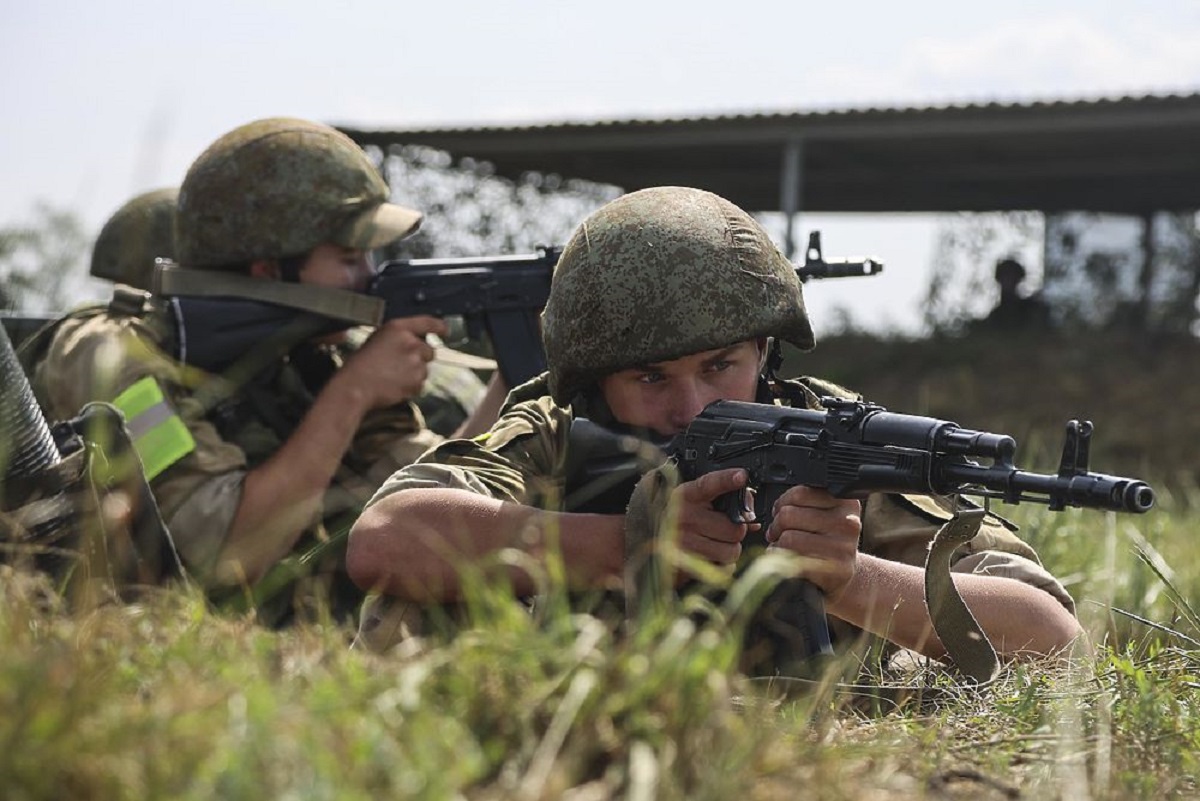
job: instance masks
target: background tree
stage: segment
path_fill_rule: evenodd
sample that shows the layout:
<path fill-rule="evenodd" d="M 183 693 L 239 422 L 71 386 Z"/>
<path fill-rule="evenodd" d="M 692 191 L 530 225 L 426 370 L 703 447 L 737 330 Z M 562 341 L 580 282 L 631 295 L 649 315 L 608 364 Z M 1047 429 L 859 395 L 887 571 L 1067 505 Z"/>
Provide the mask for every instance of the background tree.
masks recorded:
<path fill-rule="evenodd" d="M 591 212 L 622 193 L 619 188 L 575 180 L 565 181 L 556 176 L 529 172 L 516 182 L 494 175 L 489 163 L 465 159 L 455 163 L 449 154 L 425 147 L 405 146 L 391 149 L 385 154 L 377 148 L 367 150 L 389 182 L 395 201 L 423 211 L 425 219 L 417 234 L 394 245 L 387 256 L 407 258 L 469 256 L 531 252 L 539 245 L 563 245 L 576 226 Z"/>
<path fill-rule="evenodd" d="M 62 309 L 78 301 L 91 280 L 87 278 L 85 259 L 92 242 L 78 216 L 72 212 L 43 203 L 36 203 L 29 221 L 0 227 L 0 309 L 30 312 L 42 312 Z"/>

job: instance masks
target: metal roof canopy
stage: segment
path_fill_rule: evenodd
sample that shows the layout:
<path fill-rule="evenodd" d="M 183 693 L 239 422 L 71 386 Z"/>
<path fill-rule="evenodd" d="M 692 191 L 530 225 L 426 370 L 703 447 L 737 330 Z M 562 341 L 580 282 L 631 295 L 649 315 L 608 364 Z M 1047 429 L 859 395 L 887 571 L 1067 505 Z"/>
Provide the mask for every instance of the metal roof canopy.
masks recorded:
<path fill-rule="evenodd" d="M 387 130 L 342 129 L 362 146 L 423 145 L 491 163 L 499 175 L 515 179 L 528 170 L 616 185 L 628 191 L 655 185 L 687 185 L 709 189 L 752 211 L 887 212 L 987 211 L 991 210 L 1096 211 L 1143 215 L 1154 210 L 1200 208 L 1200 94 L 1067 101 L 787 113 L 500 127 Z"/>

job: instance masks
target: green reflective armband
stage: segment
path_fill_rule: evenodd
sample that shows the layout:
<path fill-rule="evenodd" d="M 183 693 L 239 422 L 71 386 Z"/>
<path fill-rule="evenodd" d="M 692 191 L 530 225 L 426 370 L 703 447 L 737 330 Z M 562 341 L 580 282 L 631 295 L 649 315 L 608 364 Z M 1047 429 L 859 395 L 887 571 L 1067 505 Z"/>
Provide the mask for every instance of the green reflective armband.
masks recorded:
<path fill-rule="evenodd" d="M 180 459 L 195 450 L 195 442 L 188 428 L 167 402 L 159 385 L 152 377 L 146 377 L 135 383 L 114 399 L 113 403 L 124 415 L 127 429 L 142 462 L 146 479 L 150 481 Z"/>

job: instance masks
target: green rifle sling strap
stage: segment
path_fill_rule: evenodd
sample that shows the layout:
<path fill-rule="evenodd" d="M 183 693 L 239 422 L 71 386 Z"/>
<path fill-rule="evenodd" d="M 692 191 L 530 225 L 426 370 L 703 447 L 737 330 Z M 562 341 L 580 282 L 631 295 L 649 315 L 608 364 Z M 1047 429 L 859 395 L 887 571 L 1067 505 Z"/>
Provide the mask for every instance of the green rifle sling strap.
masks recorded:
<path fill-rule="evenodd" d="M 958 509 L 953 517 L 938 530 L 930 547 L 925 566 L 925 601 L 934 629 L 957 670 L 977 684 L 984 684 L 994 679 L 1000 670 L 996 652 L 960 595 L 951 575 L 951 558 L 956 548 L 972 539 L 977 533 L 986 513 L 985 509 Z"/>
<path fill-rule="evenodd" d="M 159 297 L 227 297 L 258 301 L 287 307 L 358 325 L 378 326 L 383 319 L 385 302 L 380 298 L 351 291 L 305 284 L 257 279 L 235 273 L 182 269 L 171 263 L 159 260 L 155 274 L 155 295 Z"/>

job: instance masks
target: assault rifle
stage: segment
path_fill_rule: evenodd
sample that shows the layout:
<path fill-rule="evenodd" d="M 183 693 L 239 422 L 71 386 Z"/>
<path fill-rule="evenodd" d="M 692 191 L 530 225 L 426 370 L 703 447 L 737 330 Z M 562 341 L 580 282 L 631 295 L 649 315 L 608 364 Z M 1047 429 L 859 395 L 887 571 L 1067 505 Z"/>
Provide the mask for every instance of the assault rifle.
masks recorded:
<path fill-rule="evenodd" d="M 166 263 L 158 267 L 156 295 L 169 298 L 188 350 L 180 359 L 210 372 L 220 372 L 253 345 L 268 338 L 296 319 L 298 309 L 320 317 L 305 332 L 309 337 L 346 328 L 351 324 L 376 325 L 388 319 L 421 315 L 462 318 L 468 339 L 479 341 L 486 333 L 507 386 L 513 387 L 545 371 L 538 316 L 548 299 L 552 273 L 561 253 L 561 247 L 542 247 L 532 254 L 483 257 L 395 260 L 383 263 L 364 297 L 338 290 L 255 281 L 237 276 L 183 270 Z M 882 271 L 882 262 L 874 258 L 825 260 L 821 252 L 819 231 L 812 233 L 804 264 L 795 269 L 801 280 L 873 275 Z M 299 297 L 305 289 L 312 299 L 322 294 L 328 303 L 268 296 L 275 291 Z M 348 315 L 333 310 L 339 303 L 343 308 L 357 307 Z"/>
<path fill-rule="evenodd" d="M 1042 474 L 1021 470 L 1013 463 L 1017 444 L 1011 436 L 964 429 L 945 420 L 888 412 L 880 406 L 853 400 L 823 398 L 824 411 L 720 400 L 707 406 L 669 447 L 685 481 L 716 470 L 739 467 L 748 471 L 750 493 L 730 493 L 713 504 L 735 521 L 752 517 L 762 524 L 759 539 L 771 523 L 773 505 L 789 487 L 800 485 L 822 488 L 839 497 L 863 497 L 874 492 L 974 496 L 1011 503 L 1036 502 L 1058 512 L 1067 506 L 1143 514 L 1154 506 L 1154 490 L 1138 479 L 1088 472 L 1089 448 L 1093 427 L 1090 422 L 1070 421 L 1057 474 Z M 795 580 L 780 587 L 765 631 L 778 634 L 781 627 L 800 631 L 808 643 L 775 642 L 775 648 L 794 657 L 831 651 L 821 594 L 807 581 Z"/>
<path fill-rule="evenodd" d="M 1073 420 L 1067 424 L 1066 439 L 1057 475 L 1022 471 L 1013 464 L 1017 444 L 1011 436 L 963 429 L 946 420 L 886 412 L 885 408 L 865 402 L 823 397 L 824 411 L 731 401 L 716 401 L 705 408 L 670 446 L 676 461 L 687 480 L 718 469 L 741 467 L 748 471 L 756 499 L 754 510 L 744 508 L 738 498 L 727 498 L 719 505 L 733 517 L 753 510 L 761 520 L 768 516 L 774 503 L 789 486 L 802 485 L 823 488 L 840 497 L 860 497 L 873 492 L 980 496 L 1010 503 L 1039 502 L 1058 512 L 1068 506 L 1144 514 L 1154 505 L 1154 491 L 1141 480 L 1088 472 L 1092 423 Z M 981 466 L 975 459 L 991 460 Z"/>
<path fill-rule="evenodd" d="M 183 568 L 150 489 L 122 414 L 109 404 L 89 402 L 76 417 L 51 426 L 39 406 L 4 328 L 0 328 L 0 562 L 29 563 L 61 579 L 72 600 L 96 601 L 96 580 L 112 581 L 122 594 L 183 575 Z"/>
<path fill-rule="evenodd" d="M 1142 514 L 1154 507 L 1153 488 L 1138 479 L 1088 472 L 1089 450 L 1093 427 L 1090 422 L 1069 421 L 1058 472 L 1052 475 L 1023 471 L 1014 464 L 1016 444 L 1012 436 L 964 429 L 946 420 L 888 412 L 873 403 L 823 397 L 824 411 L 722 400 L 711 403 L 679 434 L 657 452 L 675 462 L 684 481 L 725 468 L 744 468 L 748 474 L 748 491 L 721 496 L 713 505 L 736 522 L 754 520 L 762 525 L 742 542 L 748 556 L 764 548 L 775 502 L 790 487 L 800 485 L 822 488 L 839 497 L 864 497 L 871 493 L 974 496 L 1011 503 L 1036 502 L 1058 511 L 1070 506 Z M 609 511 L 623 509 L 638 479 L 648 468 L 647 443 L 637 437 L 609 432 L 586 420 L 576 420 L 571 432 L 566 486 L 568 511 Z M 802 671 L 812 655 L 832 653 L 821 593 L 806 580 L 790 580 L 778 586 L 756 615 L 747 641 L 770 651 L 760 662 L 767 670 Z M 645 566 L 637 582 L 640 593 L 655 569 Z"/>

